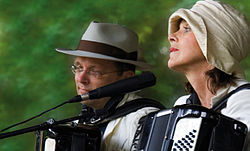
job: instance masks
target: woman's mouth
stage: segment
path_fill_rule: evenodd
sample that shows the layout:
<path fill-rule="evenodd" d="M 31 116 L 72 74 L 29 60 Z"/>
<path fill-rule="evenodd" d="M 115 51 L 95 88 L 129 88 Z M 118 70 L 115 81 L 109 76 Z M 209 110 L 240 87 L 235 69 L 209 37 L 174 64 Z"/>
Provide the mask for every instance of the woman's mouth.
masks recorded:
<path fill-rule="evenodd" d="M 170 52 L 175 52 L 180 50 L 173 47 L 171 47 L 170 50 Z"/>

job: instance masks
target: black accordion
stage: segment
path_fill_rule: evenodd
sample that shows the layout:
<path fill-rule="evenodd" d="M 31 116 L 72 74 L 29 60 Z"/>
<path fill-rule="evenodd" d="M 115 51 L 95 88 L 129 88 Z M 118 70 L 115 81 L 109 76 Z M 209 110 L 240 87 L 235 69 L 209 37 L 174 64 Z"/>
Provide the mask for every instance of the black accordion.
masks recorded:
<path fill-rule="evenodd" d="M 171 109 L 164 110 L 154 113 L 152 113 L 140 120 L 138 129 L 134 139 L 132 150 L 141 151 L 241 151 L 243 150 L 247 133 L 247 126 L 243 123 L 201 106 L 191 105 L 180 105 L 182 106 L 177 106 Z"/>

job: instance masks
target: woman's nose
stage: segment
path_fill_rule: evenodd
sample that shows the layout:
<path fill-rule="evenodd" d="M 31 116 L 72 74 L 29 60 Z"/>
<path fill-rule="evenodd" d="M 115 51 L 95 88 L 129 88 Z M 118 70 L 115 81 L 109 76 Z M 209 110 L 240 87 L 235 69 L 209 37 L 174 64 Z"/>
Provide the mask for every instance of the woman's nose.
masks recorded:
<path fill-rule="evenodd" d="M 179 41 L 178 40 L 178 39 L 175 33 L 172 33 L 168 35 L 168 39 L 170 43 L 175 42 Z"/>

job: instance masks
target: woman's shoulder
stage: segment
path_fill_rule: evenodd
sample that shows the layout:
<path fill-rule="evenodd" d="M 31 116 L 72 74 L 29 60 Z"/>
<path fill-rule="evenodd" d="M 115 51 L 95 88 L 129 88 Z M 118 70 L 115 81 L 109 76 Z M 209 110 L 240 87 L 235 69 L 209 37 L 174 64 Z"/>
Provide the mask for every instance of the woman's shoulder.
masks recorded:
<path fill-rule="evenodd" d="M 237 103 L 241 102 L 242 103 L 246 101 L 246 102 L 250 103 L 249 101 L 250 95 L 250 83 L 248 81 L 244 80 L 241 80 L 237 81 L 237 84 L 238 86 L 234 88 L 234 90 L 235 92 L 230 96 L 228 100 L 230 104 L 231 103 Z M 234 100 L 239 100 L 237 101 Z"/>
<path fill-rule="evenodd" d="M 191 96 L 189 95 L 186 95 L 179 97 L 176 101 L 174 105 L 174 106 L 179 105 L 186 104 L 186 100 Z"/>

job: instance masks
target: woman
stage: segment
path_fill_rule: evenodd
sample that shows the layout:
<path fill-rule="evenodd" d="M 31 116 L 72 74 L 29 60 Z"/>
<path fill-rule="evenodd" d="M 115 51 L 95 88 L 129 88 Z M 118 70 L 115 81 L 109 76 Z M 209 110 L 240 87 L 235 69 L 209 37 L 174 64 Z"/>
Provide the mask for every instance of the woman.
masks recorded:
<path fill-rule="evenodd" d="M 182 96 L 176 101 L 175 105 L 185 104 L 188 103 L 201 105 L 208 108 L 213 108 L 226 95 L 240 86 L 248 83 L 245 79 L 243 70 L 240 66 L 240 62 L 247 56 L 250 44 L 250 33 L 249 24 L 246 18 L 238 11 L 229 5 L 221 2 L 210 0 L 206 0 L 204 1 L 199 1 L 190 9 L 179 9 L 170 16 L 169 23 L 169 35 L 168 39 L 171 45 L 170 52 L 170 58 L 168 62 L 168 67 L 185 75 L 188 81 L 186 87 L 190 95 Z M 239 91 L 231 95 L 228 99 L 224 108 L 222 108 L 221 113 L 225 115 L 241 121 L 247 125 L 250 131 L 250 89 L 246 88 Z"/>

